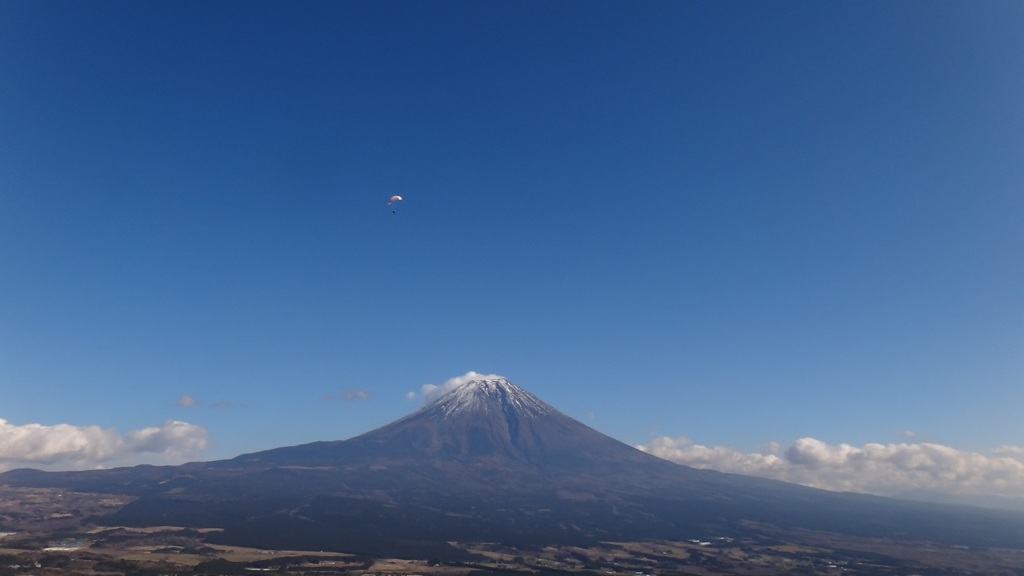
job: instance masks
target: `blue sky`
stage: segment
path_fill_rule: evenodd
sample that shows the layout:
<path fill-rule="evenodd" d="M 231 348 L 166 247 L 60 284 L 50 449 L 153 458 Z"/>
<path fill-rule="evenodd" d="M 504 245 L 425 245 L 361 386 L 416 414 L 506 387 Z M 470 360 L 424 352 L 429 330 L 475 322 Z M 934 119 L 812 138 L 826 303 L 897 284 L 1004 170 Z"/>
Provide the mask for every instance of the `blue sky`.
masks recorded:
<path fill-rule="evenodd" d="M 502 375 L 568 414 L 626 443 L 677 448 L 682 462 L 695 446 L 741 458 L 772 454 L 795 465 L 808 438 L 832 450 L 937 446 L 1024 477 L 1020 407 L 1024 402 L 1024 109 L 1024 5 L 1016 2 L 40 2 L 17 0 L 0 3 L 0 407 L 1 469 L 24 465 L 53 468 L 216 458 L 316 440 L 345 439 L 389 422 L 420 406 L 423 386 L 475 371 Z M 41 450 L 73 436 L 77 449 Z M 385 204 L 393 193 L 405 198 L 394 215 Z"/>

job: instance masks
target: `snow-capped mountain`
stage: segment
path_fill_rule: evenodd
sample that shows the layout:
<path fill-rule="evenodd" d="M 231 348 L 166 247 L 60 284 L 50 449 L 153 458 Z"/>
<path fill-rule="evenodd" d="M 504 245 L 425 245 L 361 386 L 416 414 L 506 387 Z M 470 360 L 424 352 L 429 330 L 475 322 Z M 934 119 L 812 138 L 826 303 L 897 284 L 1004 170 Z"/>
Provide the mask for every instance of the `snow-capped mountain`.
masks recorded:
<path fill-rule="evenodd" d="M 497 411 L 506 416 L 537 418 L 562 414 L 555 409 L 534 396 L 503 378 L 469 381 L 425 407 L 423 411 L 439 411 L 446 417 L 455 417 L 461 413 L 490 413 Z"/>
<path fill-rule="evenodd" d="M 419 410 L 397 421 L 345 442 L 347 447 L 360 446 L 374 453 L 401 454 L 409 458 L 442 457 L 463 462 L 473 462 L 478 466 L 501 466 L 508 462 L 526 463 L 531 467 L 543 467 L 548 473 L 565 469 L 575 463 L 607 461 L 644 461 L 661 466 L 664 462 L 602 434 L 571 418 L 505 379 L 487 379 L 467 382 Z"/>

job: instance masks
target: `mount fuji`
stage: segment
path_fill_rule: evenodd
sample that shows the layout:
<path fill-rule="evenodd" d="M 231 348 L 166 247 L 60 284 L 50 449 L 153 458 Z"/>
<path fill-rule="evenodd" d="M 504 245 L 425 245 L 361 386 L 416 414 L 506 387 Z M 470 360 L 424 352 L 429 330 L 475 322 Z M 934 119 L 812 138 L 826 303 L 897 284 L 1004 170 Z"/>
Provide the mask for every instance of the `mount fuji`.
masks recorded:
<path fill-rule="evenodd" d="M 281 549 L 316 549 L 439 558 L 458 553 L 446 543 L 454 541 L 496 542 L 519 546 L 653 539 L 675 540 L 742 533 L 757 525 L 830 531 L 852 535 L 1024 548 L 1024 514 L 906 501 L 858 494 L 829 492 L 782 482 L 684 467 L 652 456 L 609 437 L 569 417 L 503 378 L 470 381 L 408 416 L 357 437 L 268 450 L 221 461 L 76 472 L 11 471 L 0 475 L 0 483 L 16 486 L 47 487 L 130 495 L 134 501 L 112 514 L 94 519 L 98 524 L 138 526 L 167 525 L 222 529 L 208 534 L 209 541 Z"/>

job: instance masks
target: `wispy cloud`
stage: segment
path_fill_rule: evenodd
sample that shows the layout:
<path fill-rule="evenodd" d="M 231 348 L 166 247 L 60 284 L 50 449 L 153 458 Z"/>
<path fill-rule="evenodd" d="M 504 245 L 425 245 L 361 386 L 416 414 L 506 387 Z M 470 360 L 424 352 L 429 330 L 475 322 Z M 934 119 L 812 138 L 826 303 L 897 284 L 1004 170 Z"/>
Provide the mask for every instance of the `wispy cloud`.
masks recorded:
<path fill-rule="evenodd" d="M 207 402 L 202 402 L 197 398 L 187 395 L 182 395 L 176 402 L 176 406 L 187 408 L 203 406 L 205 408 L 219 410 L 227 409 L 244 408 L 247 406 L 243 403 L 221 399 L 211 403 Z"/>
<path fill-rule="evenodd" d="M 183 395 L 177 400 L 176 405 L 180 407 L 189 407 L 196 406 L 199 402 L 194 398 L 187 395 Z"/>
<path fill-rule="evenodd" d="M 469 371 L 466 374 L 452 378 L 440 385 L 426 384 L 422 386 L 419 394 L 412 392 L 407 393 L 407 398 L 414 399 L 418 397 L 422 397 L 424 403 L 429 403 L 437 399 L 464 384 L 476 380 L 482 380 L 501 379 L 505 377 L 494 374 L 481 374 L 474 371 Z"/>
<path fill-rule="evenodd" d="M 831 490 L 860 492 L 891 496 L 918 494 L 945 494 L 963 499 L 997 497 L 1024 501 L 1024 463 L 1012 456 L 1024 453 L 1016 447 L 1004 446 L 989 455 L 966 451 L 935 443 L 866 444 L 860 447 L 846 444 L 831 445 L 813 438 L 801 438 L 784 450 L 776 444 L 759 453 L 746 453 L 722 446 L 710 447 L 697 444 L 686 438 L 661 437 L 637 448 L 660 457 L 689 466 L 770 478 Z"/>
<path fill-rule="evenodd" d="M 159 426 L 149 427 L 120 434 L 112 429 L 104 429 L 97 426 L 76 426 L 65 424 L 50 425 L 32 424 L 17 426 L 0 419 L 0 470 L 28 466 L 52 470 L 87 469 L 114 463 L 148 457 L 164 462 L 183 461 L 197 456 L 208 447 L 208 431 L 201 426 L 179 421 L 168 421 Z"/>
<path fill-rule="evenodd" d="M 354 390 L 343 390 L 336 394 L 327 395 L 323 397 L 324 401 L 334 401 L 339 400 L 349 402 L 361 400 L 368 400 L 372 398 L 373 394 L 361 389 Z"/>

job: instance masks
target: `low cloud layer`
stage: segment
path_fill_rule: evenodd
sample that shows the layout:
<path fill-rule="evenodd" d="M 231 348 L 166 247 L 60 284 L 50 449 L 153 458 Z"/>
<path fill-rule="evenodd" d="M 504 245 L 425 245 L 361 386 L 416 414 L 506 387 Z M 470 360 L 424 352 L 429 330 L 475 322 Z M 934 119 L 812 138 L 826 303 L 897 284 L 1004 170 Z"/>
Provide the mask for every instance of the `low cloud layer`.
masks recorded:
<path fill-rule="evenodd" d="M 1024 508 L 1024 462 L 1017 459 L 1024 451 L 1015 446 L 1002 446 L 990 455 L 965 451 L 934 443 L 865 444 L 859 447 L 846 444 L 831 445 L 813 438 L 801 438 L 783 451 L 777 444 L 757 453 L 746 453 L 725 447 L 709 447 L 696 444 L 686 438 L 662 437 L 638 448 L 654 455 L 689 466 L 770 478 L 830 490 L 859 492 L 890 496 L 915 496 L 985 504 L 997 501 Z"/>
<path fill-rule="evenodd" d="M 419 394 L 412 392 L 408 393 L 407 397 L 411 399 L 422 397 L 424 403 L 429 403 L 437 399 L 458 387 L 468 382 L 476 380 L 483 380 L 502 379 L 505 377 L 494 374 L 481 374 L 474 371 L 470 371 L 463 375 L 451 378 L 441 385 L 427 384 L 423 385 Z"/>
<path fill-rule="evenodd" d="M 0 471 L 21 467 L 29 467 L 50 470 L 88 469 L 123 463 L 135 464 L 142 460 L 174 463 L 197 457 L 208 445 L 208 433 L 204 427 L 179 421 L 168 421 L 160 426 L 149 427 L 120 434 L 112 429 L 104 429 L 97 426 L 74 426 L 66 424 L 50 425 L 32 424 L 17 426 L 0 419 Z"/>

